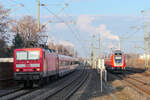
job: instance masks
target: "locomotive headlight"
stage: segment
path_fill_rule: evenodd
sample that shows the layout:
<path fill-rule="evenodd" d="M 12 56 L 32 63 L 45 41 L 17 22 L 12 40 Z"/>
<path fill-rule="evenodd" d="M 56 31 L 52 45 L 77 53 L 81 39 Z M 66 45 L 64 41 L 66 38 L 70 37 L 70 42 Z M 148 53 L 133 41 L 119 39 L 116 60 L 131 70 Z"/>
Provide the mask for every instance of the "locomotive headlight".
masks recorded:
<path fill-rule="evenodd" d="M 16 68 L 16 72 L 19 72 L 21 70 L 17 69 Z"/>
<path fill-rule="evenodd" d="M 38 71 L 40 71 L 40 68 L 35 69 Z"/>

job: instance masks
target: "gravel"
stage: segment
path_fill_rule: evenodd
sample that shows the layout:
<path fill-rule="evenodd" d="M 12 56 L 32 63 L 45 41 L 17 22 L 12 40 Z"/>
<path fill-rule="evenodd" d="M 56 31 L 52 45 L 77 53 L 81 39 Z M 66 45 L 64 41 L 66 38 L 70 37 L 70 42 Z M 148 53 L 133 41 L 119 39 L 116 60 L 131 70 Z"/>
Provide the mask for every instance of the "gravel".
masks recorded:
<path fill-rule="evenodd" d="M 106 91 L 106 86 L 107 88 L 108 89 L 110 88 L 108 87 L 107 86 L 106 84 L 104 88 L 103 86 L 103 92 L 101 92 L 100 78 L 96 71 L 97 70 L 91 70 L 90 68 L 90 74 L 88 79 L 78 91 L 74 94 L 70 100 L 114 100 L 112 97 L 113 93 L 111 96 L 110 93 L 108 93 L 112 91 L 107 92 L 109 91 L 107 90 Z"/>
<path fill-rule="evenodd" d="M 147 96 L 142 93 L 141 93 L 137 90 L 136 89 L 129 86 L 122 79 L 120 81 L 120 79 L 114 76 L 117 74 L 108 74 L 108 79 L 107 83 L 103 84 L 103 92 L 101 92 L 100 83 L 100 78 L 98 74 L 97 74 L 95 70 L 90 70 L 90 74 L 88 79 L 84 84 L 70 99 L 71 100 L 150 100 Z"/>

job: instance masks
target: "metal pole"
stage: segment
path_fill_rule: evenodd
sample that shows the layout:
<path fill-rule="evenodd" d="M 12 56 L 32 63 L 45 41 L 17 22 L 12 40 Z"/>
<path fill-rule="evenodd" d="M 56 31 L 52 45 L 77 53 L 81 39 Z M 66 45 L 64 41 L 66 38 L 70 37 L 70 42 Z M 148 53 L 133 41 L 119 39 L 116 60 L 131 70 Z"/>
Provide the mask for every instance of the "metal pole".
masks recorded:
<path fill-rule="evenodd" d="M 134 46 L 135 57 L 137 55 L 136 52 L 136 43 Z"/>
<path fill-rule="evenodd" d="M 137 61 L 137 57 L 136 48 L 136 44 L 134 44 L 134 48 L 135 56 L 135 61 Z"/>
<path fill-rule="evenodd" d="M 148 68 L 148 54 L 149 48 L 148 44 L 149 40 L 147 29 L 147 23 L 145 22 L 144 21 L 145 25 L 145 34 L 144 38 L 145 42 L 145 65 L 146 71 Z"/>
<path fill-rule="evenodd" d="M 99 35 L 99 59 L 101 59 L 101 43 L 100 45 L 101 41 L 100 34 Z"/>
<path fill-rule="evenodd" d="M 107 72 L 105 68 L 105 80 L 107 83 Z"/>
<path fill-rule="evenodd" d="M 103 79 L 102 74 L 103 70 L 101 69 L 100 75 L 101 85 L 101 93 L 103 90 L 102 86 L 103 87 L 102 83 Z"/>
<path fill-rule="evenodd" d="M 92 41 L 92 46 L 91 59 L 91 63 L 93 64 L 91 64 L 93 69 L 94 67 L 95 69 L 95 60 L 94 47 L 94 36 L 93 34 Z"/>
<path fill-rule="evenodd" d="M 119 50 L 121 50 L 121 40 L 119 36 Z"/>
<path fill-rule="evenodd" d="M 144 21 L 145 27 L 145 34 L 144 38 L 145 44 L 145 67 L 147 71 L 148 67 L 148 56 L 149 52 L 148 54 L 149 50 L 149 44 L 148 46 L 149 39 L 147 29 L 147 25 L 146 21 Z M 140 12 L 143 14 L 143 18 L 145 14 L 145 11 L 143 10 Z"/>
<path fill-rule="evenodd" d="M 41 1 L 37 0 L 37 25 L 39 31 L 40 29 L 40 2 Z"/>

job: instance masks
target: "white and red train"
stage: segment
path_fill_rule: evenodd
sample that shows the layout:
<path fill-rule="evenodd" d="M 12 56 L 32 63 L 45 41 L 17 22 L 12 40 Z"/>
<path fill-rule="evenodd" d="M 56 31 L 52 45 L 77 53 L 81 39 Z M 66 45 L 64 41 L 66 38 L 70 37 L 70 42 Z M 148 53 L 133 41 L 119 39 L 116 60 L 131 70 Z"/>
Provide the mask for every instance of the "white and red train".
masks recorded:
<path fill-rule="evenodd" d="M 117 71 L 117 72 L 120 71 L 118 72 L 122 71 L 121 72 L 125 70 L 125 56 L 121 50 L 117 50 L 113 51 L 113 52 L 110 57 L 111 58 L 106 58 L 105 61 L 105 65 L 107 70 L 110 71 L 114 72 Z"/>
<path fill-rule="evenodd" d="M 26 48 L 22 49 L 15 49 L 14 52 L 14 76 L 15 80 L 20 82 L 24 83 L 25 86 L 33 86 L 33 84 L 37 84 L 41 85 L 43 82 L 43 81 L 47 80 L 51 77 L 53 76 L 60 77 L 69 73 L 75 70 L 78 66 L 79 65 L 78 60 L 72 57 L 68 56 L 60 55 L 56 54 L 54 50 L 50 49 L 36 48 Z"/>

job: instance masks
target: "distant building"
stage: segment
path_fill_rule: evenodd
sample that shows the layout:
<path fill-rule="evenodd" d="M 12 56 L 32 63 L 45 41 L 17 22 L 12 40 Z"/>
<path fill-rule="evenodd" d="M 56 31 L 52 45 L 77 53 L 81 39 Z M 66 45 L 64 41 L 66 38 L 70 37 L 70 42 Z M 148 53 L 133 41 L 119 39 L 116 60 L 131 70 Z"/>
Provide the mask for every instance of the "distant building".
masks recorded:
<path fill-rule="evenodd" d="M 140 54 L 139 59 L 144 60 L 145 58 L 145 54 L 142 55 L 141 56 Z M 150 59 L 150 55 L 148 55 L 148 59 Z"/>

